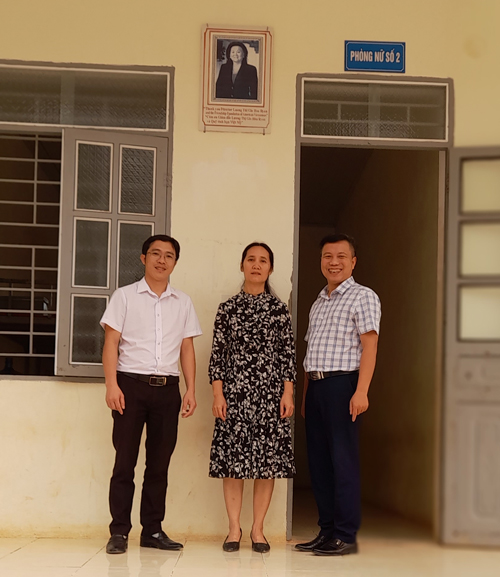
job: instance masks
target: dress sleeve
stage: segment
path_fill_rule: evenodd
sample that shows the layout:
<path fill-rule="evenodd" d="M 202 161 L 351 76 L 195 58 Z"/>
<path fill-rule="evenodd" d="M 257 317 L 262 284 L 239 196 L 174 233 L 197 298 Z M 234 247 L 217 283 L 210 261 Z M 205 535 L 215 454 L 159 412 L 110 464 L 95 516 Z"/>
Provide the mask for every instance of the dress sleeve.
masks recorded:
<path fill-rule="evenodd" d="M 282 381 L 288 381 L 295 382 L 297 377 L 296 364 L 296 355 L 295 350 L 294 337 L 290 315 L 288 310 L 284 304 L 283 306 L 284 310 L 281 316 L 281 350 L 279 351 L 281 363 L 282 375 Z"/>
<path fill-rule="evenodd" d="M 209 365 L 209 378 L 211 383 L 217 380 L 225 380 L 228 334 L 229 327 L 228 322 L 228 316 L 223 304 L 221 304 L 218 309 L 214 324 L 212 348 Z"/>

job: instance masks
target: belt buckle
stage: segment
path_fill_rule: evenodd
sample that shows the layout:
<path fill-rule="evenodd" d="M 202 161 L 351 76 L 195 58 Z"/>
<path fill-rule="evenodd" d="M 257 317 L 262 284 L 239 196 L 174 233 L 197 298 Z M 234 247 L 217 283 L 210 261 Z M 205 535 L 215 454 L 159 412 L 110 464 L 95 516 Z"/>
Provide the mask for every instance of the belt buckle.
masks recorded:
<path fill-rule="evenodd" d="M 313 371 L 312 370 L 311 375 L 312 380 L 319 380 L 324 378 L 324 375 L 322 371 Z"/>
<path fill-rule="evenodd" d="M 152 386 L 165 386 L 167 383 L 167 377 L 163 376 L 150 376 L 149 379 L 149 385 Z"/>

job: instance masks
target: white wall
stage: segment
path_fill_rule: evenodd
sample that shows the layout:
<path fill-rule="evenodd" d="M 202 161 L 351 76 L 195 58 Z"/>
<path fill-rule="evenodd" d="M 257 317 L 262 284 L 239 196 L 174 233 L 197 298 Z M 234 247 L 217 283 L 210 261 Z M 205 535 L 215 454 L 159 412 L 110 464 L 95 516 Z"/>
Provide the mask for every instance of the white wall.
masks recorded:
<path fill-rule="evenodd" d="M 172 233 L 182 244 L 182 257 L 172 283 L 192 295 L 205 333 L 196 344 L 199 362 L 197 415 L 190 421 L 181 423 L 180 443 L 172 461 L 168 521 L 172 534 L 224 535 L 225 525 L 220 483 L 207 478 L 208 449 L 212 430 L 211 395 L 206 376 L 213 318 L 219 300 L 237 289 L 239 281 L 238 261 L 242 246 L 258 238 L 267 241 L 276 252 L 274 283 L 280 296 L 287 301 L 291 289 L 294 193 L 296 74 L 304 72 L 342 72 L 344 39 L 406 40 L 408 51 L 407 74 L 454 78 L 456 91 L 456 144 L 463 145 L 499 144 L 500 107 L 497 102 L 500 78 L 496 72 L 500 41 L 496 28 L 500 18 L 500 6 L 496 0 L 454 2 L 450 0 L 395 3 L 391 0 L 344 3 L 254 0 L 251 5 L 217 0 L 70 1 L 66 0 L 26 1 L 5 1 L 1 7 L 0 58 L 6 59 L 109 64 L 171 65 L 176 68 L 173 176 Z M 104 530 L 107 523 L 107 484 L 111 468 L 110 416 L 104 405 L 102 385 L 54 381 L 34 381 L 22 378 L 0 382 L 0 434 L 2 439 L 0 520 L 2 534 L 26 533 L 28 527 L 36 534 L 86 534 Z M 206 22 L 230 25 L 265 25 L 274 29 L 272 96 L 272 133 L 266 136 L 243 134 L 205 134 L 199 131 L 201 28 Z M 285 483 L 278 483 L 267 530 L 268 537 L 285 536 Z M 249 502 L 247 498 L 245 523 L 248 527 Z"/>

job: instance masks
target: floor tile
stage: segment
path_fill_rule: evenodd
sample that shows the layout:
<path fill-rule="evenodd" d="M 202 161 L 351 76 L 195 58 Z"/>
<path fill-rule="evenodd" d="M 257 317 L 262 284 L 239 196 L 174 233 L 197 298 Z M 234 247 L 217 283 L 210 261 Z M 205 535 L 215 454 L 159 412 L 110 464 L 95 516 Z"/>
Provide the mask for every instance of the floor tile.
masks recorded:
<path fill-rule="evenodd" d="M 18 568 L 28 569 L 31 567 L 59 567 L 78 568 L 82 566 L 104 546 L 101 540 L 81 539 L 38 539 L 0 559 L 0 575 L 7 569 Z"/>
<path fill-rule="evenodd" d="M 0 573 L 2 577 L 73 577 L 76 569 L 68 567 L 39 567 L 34 566 L 30 567 L 19 567 L 15 568 L 1 569 Z"/>

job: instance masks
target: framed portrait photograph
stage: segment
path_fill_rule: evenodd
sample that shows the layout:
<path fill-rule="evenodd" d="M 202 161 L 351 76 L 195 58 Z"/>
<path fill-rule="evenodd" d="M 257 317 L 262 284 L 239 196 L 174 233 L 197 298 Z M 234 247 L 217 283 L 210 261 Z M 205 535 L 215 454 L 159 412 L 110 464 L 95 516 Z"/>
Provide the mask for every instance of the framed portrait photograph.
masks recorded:
<path fill-rule="evenodd" d="M 272 35 L 269 28 L 237 28 L 231 29 L 206 26 L 203 31 L 203 60 L 201 129 L 205 131 L 232 131 L 268 133 L 270 129 L 270 90 Z"/>

